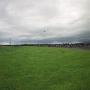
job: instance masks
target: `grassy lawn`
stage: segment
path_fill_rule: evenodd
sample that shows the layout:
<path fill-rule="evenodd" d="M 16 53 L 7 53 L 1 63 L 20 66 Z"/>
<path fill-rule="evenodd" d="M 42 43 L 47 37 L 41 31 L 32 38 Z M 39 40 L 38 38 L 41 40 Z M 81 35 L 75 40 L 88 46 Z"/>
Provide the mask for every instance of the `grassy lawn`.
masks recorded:
<path fill-rule="evenodd" d="M 0 90 L 90 90 L 90 52 L 89 50 L 73 49 L 57 48 L 39 47 L 0 47 Z"/>

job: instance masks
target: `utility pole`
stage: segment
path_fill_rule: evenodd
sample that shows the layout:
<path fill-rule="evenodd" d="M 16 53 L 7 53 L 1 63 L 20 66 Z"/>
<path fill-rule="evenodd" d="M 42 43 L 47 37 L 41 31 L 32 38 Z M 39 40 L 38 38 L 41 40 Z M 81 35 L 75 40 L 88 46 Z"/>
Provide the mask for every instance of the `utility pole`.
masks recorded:
<path fill-rule="evenodd" d="M 11 37 L 9 40 L 9 44 L 11 47 L 12 42 L 11 41 Z"/>

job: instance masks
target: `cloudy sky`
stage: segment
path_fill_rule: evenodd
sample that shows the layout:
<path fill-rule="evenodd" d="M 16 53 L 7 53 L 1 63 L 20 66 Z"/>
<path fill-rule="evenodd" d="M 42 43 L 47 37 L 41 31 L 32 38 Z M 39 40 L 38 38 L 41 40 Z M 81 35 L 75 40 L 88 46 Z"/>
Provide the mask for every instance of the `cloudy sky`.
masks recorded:
<path fill-rule="evenodd" d="M 38 42 L 42 41 L 48 43 L 45 41 L 51 40 L 52 42 L 50 43 L 57 42 L 62 42 L 63 39 L 67 41 L 77 42 L 84 41 L 90 41 L 90 10 L 90 0 L 0 0 L 0 44 L 8 44 L 11 39 L 14 43 L 34 41 L 32 42 L 40 41 Z"/>

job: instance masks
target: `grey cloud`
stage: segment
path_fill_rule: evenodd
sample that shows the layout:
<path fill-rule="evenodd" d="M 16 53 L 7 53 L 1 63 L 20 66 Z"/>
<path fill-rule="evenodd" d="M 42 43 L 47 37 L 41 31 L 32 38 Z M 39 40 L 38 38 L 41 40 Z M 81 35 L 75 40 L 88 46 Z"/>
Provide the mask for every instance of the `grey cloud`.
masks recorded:
<path fill-rule="evenodd" d="M 90 20 L 90 11 L 89 13 L 90 7 L 89 8 L 90 1 L 88 0 L 0 0 L 0 41 L 7 42 L 9 39 L 10 38 L 16 42 L 23 41 L 23 42 L 27 41 L 28 43 L 31 39 L 32 42 L 36 42 L 38 39 L 38 42 L 42 42 L 41 41 L 45 42 L 52 41 L 50 42 L 55 42 L 72 41 L 72 42 L 77 40 L 78 41 L 89 41 L 90 39 L 90 24 L 89 26 Z"/>

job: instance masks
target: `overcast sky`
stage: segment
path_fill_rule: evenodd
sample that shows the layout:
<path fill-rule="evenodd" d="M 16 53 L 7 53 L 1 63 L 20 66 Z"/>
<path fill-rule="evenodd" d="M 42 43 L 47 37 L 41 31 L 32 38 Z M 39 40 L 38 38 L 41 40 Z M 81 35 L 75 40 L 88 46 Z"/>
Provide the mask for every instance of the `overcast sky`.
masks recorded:
<path fill-rule="evenodd" d="M 81 38 L 85 40 L 90 40 L 90 0 L 0 0 L 0 43 L 5 43 L 7 44 L 11 37 L 12 40 L 18 42 L 16 41 L 40 40 L 46 40 L 50 39 L 59 38 L 76 37 Z"/>

